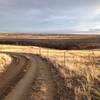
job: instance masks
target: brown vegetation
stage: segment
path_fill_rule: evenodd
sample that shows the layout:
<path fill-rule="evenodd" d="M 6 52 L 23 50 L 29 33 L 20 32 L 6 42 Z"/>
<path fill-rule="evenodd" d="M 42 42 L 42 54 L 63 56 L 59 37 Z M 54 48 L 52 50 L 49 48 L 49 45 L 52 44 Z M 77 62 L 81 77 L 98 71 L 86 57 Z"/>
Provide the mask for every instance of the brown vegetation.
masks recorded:
<path fill-rule="evenodd" d="M 13 36 L 13 40 L 8 40 L 11 38 L 7 38 L 9 34 L 8 35 L 6 34 L 5 36 L 1 36 L 0 41 L 3 43 L 14 44 L 14 45 L 0 45 L 0 73 L 4 72 L 6 68 L 5 66 L 8 66 L 12 61 L 12 57 L 11 59 L 10 53 L 14 53 L 18 59 L 19 59 L 23 58 L 21 63 L 21 60 L 17 60 L 14 62 L 18 65 L 18 61 L 20 62 L 19 65 L 21 66 L 17 67 L 19 66 L 12 67 L 15 71 L 15 68 L 25 67 L 24 71 L 20 72 L 23 73 L 20 78 L 17 79 L 18 85 L 16 82 L 16 88 L 15 86 L 15 82 L 13 86 L 14 90 L 10 89 L 12 92 L 8 92 L 10 95 L 5 94 L 7 100 L 7 97 L 11 98 L 8 100 L 12 100 L 11 99 L 13 92 L 15 96 L 12 96 L 15 98 L 17 93 L 17 95 L 20 95 L 17 91 L 21 90 L 21 97 L 23 97 L 24 98 L 23 94 L 23 90 L 25 94 L 29 93 L 25 90 L 29 90 L 30 95 L 29 97 L 27 96 L 29 100 L 33 99 L 40 100 L 51 100 L 52 97 L 52 100 L 99 100 L 100 98 L 100 46 L 99 42 L 100 42 L 99 36 L 72 36 L 67 36 L 63 35 L 63 36 L 58 35 L 54 37 L 50 35 L 46 36 L 40 35 L 34 35 L 36 36 L 30 35 L 29 36 L 27 40 L 27 35 L 23 35 L 21 36 L 25 39 L 20 39 L 19 35 Z M 27 82 L 26 78 L 27 79 L 32 79 L 26 76 L 28 71 L 30 77 L 30 72 L 28 69 L 29 66 L 36 66 L 32 69 L 37 68 L 36 72 L 35 70 L 33 71 L 37 73 L 35 74 L 35 79 L 30 81 L 31 83 L 30 88 L 28 88 Z M 15 46 L 15 43 L 17 45 L 29 45 L 27 46 Z M 56 48 L 58 49 L 45 48 L 43 47 L 49 47 Z M 23 89 L 20 84 L 22 81 L 23 85 Z M 24 78 L 26 81 L 24 84 L 23 80 Z M 64 50 L 57 50 L 59 49 L 66 49 Z M 10 68 L 11 72 L 13 73 L 10 66 Z M 17 99 L 20 100 L 24 100 L 26 99 Z M 44 46 L 42 47 L 36 47 L 38 46 Z M 39 55 L 34 57 L 33 55 Z M 37 46 L 32 46 L 32 45 L 36 45 Z M 18 96 L 16 96 L 19 98 L 21 98 Z M 5 40 L 2 39 L 5 38 Z M 15 75 L 16 77 L 16 72 Z M 11 85 L 10 88 L 12 87 Z"/>
<path fill-rule="evenodd" d="M 100 39 L 100 35 L 63 35 L 65 34 L 61 35 L 51 35 L 53 34 L 49 35 L 51 34 L 46 35 L 42 34 L 36 34 L 38 35 L 34 34 L 35 35 L 29 34 L 30 35 L 26 34 L 20 34 L 22 35 L 18 34 L 1 34 L 0 37 L 0 44 L 5 44 L 20 45 L 35 46 L 46 47 L 58 49 L 67 50 L 73 50 L 92 49 L 100 48 L 100 43 L 99 45 Z"/>
<path fill-rule="evenodd" d="M 58 99 L 56 100 L 66 100 L 66 98 L 70 100 L 99 100 L 100 96 L 100 60 L 100 51 L 99 49 L 91 50 L 59 50 L 43 48 L 36 47 L 30 46 L 32 47 L 22 46 L 11 46 L 3 45 L 5 46 L 0 46 L 0 51 L 4 52 L 14 52 L 25 53 L 38 54 L 42 56 L 44 58 L 48 59 L 49 62 L 52 62 L 53 66 L 51 67 L 50 67 L 52 71 L 56 85 L 57 89 L 57 93 Z"/>

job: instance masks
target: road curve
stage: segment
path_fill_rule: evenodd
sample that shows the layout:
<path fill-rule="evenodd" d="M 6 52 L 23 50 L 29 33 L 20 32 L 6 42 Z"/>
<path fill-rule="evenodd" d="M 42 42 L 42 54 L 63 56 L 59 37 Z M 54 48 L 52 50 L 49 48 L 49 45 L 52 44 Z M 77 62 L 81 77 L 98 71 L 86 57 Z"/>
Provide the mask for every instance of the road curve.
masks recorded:
<path fill-rule="evenodd" d="M 0 98 L 0 100 L 56 100 L 56 90 L 55 85 L 52 74 L 50 70 L 50 67 L 48 63 L 38 56 L 29 54 L 23 54 L 9 53 L 11 54 L 13 58 L 17 58 L 17 60 L 13 62 L 10 68 L 12 69 L 8 69 L 8 71 L 4 76 L 0 77 L 0 82 L 1 80 L 0 87 L 0 93 L 2 94 Z M 18 75 L 20 75 L 23 69 L 24 70 L 25 70 L 24 74 L 18 80 Z M 10 87 L 11 87 L 10 91 L 7 92 L 9 93 L 4 93 L 6 92 L 2 90 L 4 89 L 6 90 Z M 3 82 L 2 80 L 3 79 L 4 79 Z M 17 78 L 17 81 L 16 80 Z"/>
<path fill-rule="evenodd" d="M 28 57 L 30 58 L 30 67 L 25 75 L 18 83 L 15 87 L 10 94 L 8 94 L 4 100 L 28 100 L 26 99 L 27 97 L 28 91 L 29 91 L 32 85 L 33 81 L 33 80 L 35 77 L 37 67 L 37 63 L 36 63 L 35 59 L 31 58 L 33 57 Z"/>
<path fill-rule="evenodd" d="M 26 59 L 23 57 L 22 56 L 18 56 L 18 57 L 16 56 L 16 61 L 13 62 L 12 65 L 10 65 L 9 69 L 6 72 L 4 75 L 2 75 L 2 77 L 0 77 L 0 99 L 2 96 L 7 91 L 7 88 L 9 88 L 9 86 L 10 84 L 14 83 L 16 77 L 21 71 L 23 69 L 23 67 L 26 64 Z M 14 58 L 15 58 L 15 55 Z M 21 61 L 23 61 L 21 62 Z M 17 62 L 17 63 L 16 63 Z M 23 63 L 22 63 L 23 62 Z"/>

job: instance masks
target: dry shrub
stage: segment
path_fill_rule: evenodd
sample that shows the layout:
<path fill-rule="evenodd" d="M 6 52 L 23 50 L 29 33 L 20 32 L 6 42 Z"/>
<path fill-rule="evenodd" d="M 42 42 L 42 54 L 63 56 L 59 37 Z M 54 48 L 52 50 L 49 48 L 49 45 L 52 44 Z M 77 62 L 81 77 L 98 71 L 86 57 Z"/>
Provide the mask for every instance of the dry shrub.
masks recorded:
<path fill-rule="evenodd" d="M 61 77 L 63 78 L 61 80 L 61 78 L 57 80 L 56 78 L 56 80 L 59 89 L 58 90 L 59 99 L 57 100 L 99 100 L 100 98 L 100 52 L 98 51 L 83 51 L 85 50 L 81 51 L 81 50 L 79 51 L 70 51 L 66 52 L 66 58 L 62 57 L 64 56 L 64 53 L 60 52 L 56 53 L 58 52 L 54 51 L 51 53 L 49 50 L 49 56 L 48 56 L 50 61 L 52 62 L 56 69 L 58 69 Z M 65 65 L 64 63 L 65 61 Z"/>
<path fill-rule="evenodd" d="M 95 55 L 92 51 L 92 53 L 88 55 L 84 55 L 84 57 L 78 57 L 80 56 L 75 57 L 75 56 L 71 58 L 67 59 L 66 66 L 65 66 L 59 69 L 62 70 L 63 70 L 61 74 L 63 74 L 64 78 L 64 88 L 65 86 L 64 90 L 66 93 L 65 92 L 61 99 L 62 100 L 99 100 L 100 98 L 100 59 L 99 61 L 100 57 L 99 55 Z"/>
<path fill-rule="evenodd" d="M 11 65 L 12 59 L 9 55 L 4 53 L 0 53 L 0 73 L 3 73 L 6 69 L 6 68 L 10 63 Z"/>

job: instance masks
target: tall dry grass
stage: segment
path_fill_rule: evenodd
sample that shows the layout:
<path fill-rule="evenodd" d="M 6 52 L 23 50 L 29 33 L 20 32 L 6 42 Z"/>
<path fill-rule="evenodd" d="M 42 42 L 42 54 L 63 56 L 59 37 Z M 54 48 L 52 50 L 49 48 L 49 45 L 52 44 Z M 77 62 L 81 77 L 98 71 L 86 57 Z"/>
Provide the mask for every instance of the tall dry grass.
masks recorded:
<path fill-rule="evenodd" d="M 94 50 L 67 50 L 69 51 L 63 50 L 58 50 L 42 48 L 31 46 L 32 47 L 20 46 L 9 46 L 4 45 L 6 46 L 0 46 L 0 51 L 10 52 L 27 53 L 38 54 L 48 59 L 54 64 L 55 68 L 59 70 L 60 75 L 63 79 L 63 81 L 61 87 L 59 85 L 59 90 L 60 100 L 100 100 L 100 49 Z M 59 79 L 57 83 L 59 83 L 60 80 Z"/>
<path fill-rule="evenodd" d="M 5 71 L 7 66 L 10 64 L 11 64 L 12 60 L 12 57 L 11 59 L 10 55 L 4 53 L 0 53 L 0 74 L 4 72 Z"/>
<path fill-rule="evenodd" d="M 64 94 L 61 96 L 60 96 L 60 100 L 99 100 L 100 98 L 100 52 L 96 52 L 92 50 L 88 51 L 70 51 L 66 52 L 66 56 L 65 57 L 67 58 L 63 58 L 62 55 L 60 59 L 60 55 L 61 55 L 59 52 L 59 57 L 56 57 L 55 63 L 55 67 L 57 67 L 58 68 L 61 75 L 64 79 L 63 89 L 60 90 L 59 95 L 61 95 L 62 91 Z M 52 60 L 52 58 L 48 58 L 51 60 Z M 57 62 L 57 58 L 59 59 Z M 63 64 L 64 61 L 65 64 Z M 56 54 L 57 56 L 57 53 Z M 63 62 L 62 61 L 63 59 Z"/>

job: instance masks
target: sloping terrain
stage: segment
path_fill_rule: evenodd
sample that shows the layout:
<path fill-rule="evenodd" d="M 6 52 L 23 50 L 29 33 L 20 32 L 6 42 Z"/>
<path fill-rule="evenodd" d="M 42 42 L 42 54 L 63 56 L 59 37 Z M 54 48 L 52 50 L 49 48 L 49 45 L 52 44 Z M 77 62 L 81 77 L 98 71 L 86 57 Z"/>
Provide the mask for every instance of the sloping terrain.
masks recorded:
<path fill-rule="evenodd" d="M 71 50 L 67 51 L 63 50 L 59 50 L 43 48 L 32 46 L 29 47 L 25 46 L 18 46 L 4 45 L 0 45 L 0 49 L 1 53 L 0 54 L 2 63 L 3 62 L 7 62 L 1 66 L 5 69 L 0 72 L 0 100 L 99 100 L 100 96 L 100 51 L 99 49 L 91 50 L 76 50 L 78 51 Z M 8 56 L 10 60 L 6 60 Z"/>

